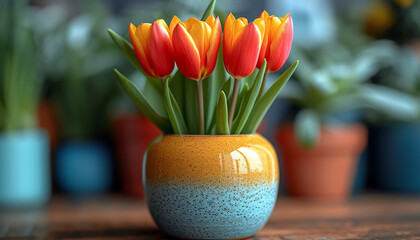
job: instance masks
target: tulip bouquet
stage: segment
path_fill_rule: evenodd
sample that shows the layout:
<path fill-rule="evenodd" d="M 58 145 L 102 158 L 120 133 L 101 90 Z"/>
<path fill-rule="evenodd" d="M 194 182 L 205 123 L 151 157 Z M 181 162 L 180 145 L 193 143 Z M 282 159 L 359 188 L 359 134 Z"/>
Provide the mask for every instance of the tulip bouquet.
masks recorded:
<path fill-rule="evenodd" d="M 222 41 L 222 27 L 219 17 L 212 16 L 216 1 L 212 0 L 200 21 L 193 17 L 183 22 L 175 15 L 169 25 L 162 18 L 151 23 L 143 23 L 137 26 L 130 24 L 129 33 L 132 44 L 113 31 L 108 31 L 113 40 L 135 67 L 145 74 L 147 80 L 145 84 L 146 91 L 140 91 L 135 85 L 116 69 L 114 71 L 123 89 L 142 112 L 165 133 L 186 134 L 249 134 L 255 132 L 268 109 L 298 65 L 298 60 L 282 74 L 265 93 L 264 88 L 267 74 L 279 70 L 284 64 L 289 56 L 293 37 L 293 24 L 290 13 L 283 18 L 271 16 L 265 11 L 250 24 L 246 18 L 236 18 L 230 13 L 225 21 Z M 174 73 L 175 63 L 178 69 Z M 226 70 L 230 77 L 226 77 Z"/>

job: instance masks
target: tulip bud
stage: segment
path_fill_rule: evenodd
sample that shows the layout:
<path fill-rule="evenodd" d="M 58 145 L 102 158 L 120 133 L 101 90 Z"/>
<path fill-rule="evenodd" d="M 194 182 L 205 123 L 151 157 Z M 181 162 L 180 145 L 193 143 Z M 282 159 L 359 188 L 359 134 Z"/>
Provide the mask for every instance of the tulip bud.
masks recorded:
<path fill-rule="evenodd" d="M 274 72 L 280 69 L 284 64 L 289 56 L 292 44 L 293 36 L 293 22 L 289 13 L 283 18 L 273 16 L 269 16 L 267 12 L 263 11 L 260 16 L 260 19 L 264 20 L 265 24 L 265 31 L 257 65 L 259 69 L 262 65 L 265 58 L 267 61 L 267 65 L 266 72 Z"/>
<path fill-rule="evenodd" d="M 188 78 L 196 80 L 204 79 L 212 73 L 215 67 L 221 39 L 221 26 L 219 18 L 214 19 L 214 18 L 211 14 L 205 22 L 194 18 L 187 19 L 183 24 L 175 15 L 170 25 L 170 30 L 172 38 L 172 44 L 174 51 L 174 55 L 177 66 L 181 73 Z"/>
<path fill-rule="evenodd" d="M 228 73 L 237 79 L 243 78 L 251 74 L 255 69 L 259 54 L 264 33 L 265 23 L 261 20 L 248 24 L 248 20 L 244 18 L 235 19 L 231 12 L 225 22 L 223 42 L 223 55 L 225 67 Z"/>
<path fill-rule="evenodd" d="M 174 68 L 174 62 L 173 51 L 168 30 L 168 27 L 164 20 L 160 19 L 152 23 L 143 23 L 136 27 L 132 24 L 130 24 L 129 29 L 130 38 L 134 48 L 137 57 L 145 73 L 154 78 L 163 78 L 171 74 Z"/>

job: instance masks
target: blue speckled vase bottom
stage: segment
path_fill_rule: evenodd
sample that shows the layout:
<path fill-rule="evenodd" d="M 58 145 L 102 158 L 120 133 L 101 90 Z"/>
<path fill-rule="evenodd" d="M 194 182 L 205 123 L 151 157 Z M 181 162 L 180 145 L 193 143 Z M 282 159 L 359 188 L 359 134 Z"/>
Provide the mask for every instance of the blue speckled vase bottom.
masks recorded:
<path fill-rule="evenodd" d="M 146 194 L 148 202 L 148 206 L 152 216 L 161 230 L 168 234 L 179 238 L 190 239 L 225 239 L 242 238 L 254 235 L 262 228 L 267 221 L 274 207 L 276 201 L 278 189 L 278 182 L 275 182 L 270 185 L 265 184 L 250 186 L 214 186 L 210 184 L 194 184 L 190 185 L 180 184 L 148 184 L 146 190 Z"/>

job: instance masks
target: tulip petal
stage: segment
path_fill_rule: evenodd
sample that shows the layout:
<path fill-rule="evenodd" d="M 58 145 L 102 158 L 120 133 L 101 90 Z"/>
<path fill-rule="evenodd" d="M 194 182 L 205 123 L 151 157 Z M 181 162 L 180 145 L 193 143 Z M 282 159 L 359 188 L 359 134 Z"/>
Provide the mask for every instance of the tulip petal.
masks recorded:
<path fill-rule="evenodd" d="M 262 65 L 264 61 L 267 49 L 267 47 L 269 40 L 269 35 L 270 31 L 269 30 L 269 26 L 268 21 L 265 21 L 261 18 L 257 18 L 254 22 L 258 27 L 263 37 L 262 40 L 261 47 L 257 64 L 257 68 L 261 68 Z"/>
<path fill-rule="evenodd" d="M 193 25 L 193 24 L 197 22 L 201 22 L 201 21 L 193 17 L 191 17 L 186 21 L 184 22 L 186 27 L 186 30 L 189 32 Z"/>
<path fill-rule="evenodd" d="M 243 24 L 244 25 L 248 25 L 248 20 L 246 18 L 242 17 L 241 17 L 237 19 L 237 21 L 241 21 Z"/>
<path fill-rule="evenodd" d="M 149 28 L 150 30 L 150 23 L 149 25 L 145 24 L 142 24 L 138 27 L 136 27 L 131 23 L 130 22 L 129 28 L 129 32 L 130 38 L 132 43 L 138 60 L 145 73 L 149 75 L 149 76 L 156 77 L 151 67 L 148 62 L 146 50 L 140 39 L 138 37 L 137 31 L 140 27 L 142 25 L 144 25 L 143 29 Z M 148 37 L 149 32 L 145 30 L 144 34 L 141 35 L 142 39 L 147 39 Z"/>
<path fill-rule="evenodd" d="M 207 63 L 206 70 L 202 77 L 203 79 L 212 73 L 215 67 L 217 61 L 217 57 L 220 45 L 221 37 L 221 25 L 219 17 L 217 17 L 215 21 L 215 23 L 211 31 L 211 34 L 209 40 L 209 47 L 207 51 Z"/>
<path fill-rule="evenodd" d="M 172 38 L 172 42 L 176 63 L 181 73 L 188 78 L 198 80 L 200 77 L 200 57 L 199 52 L 197 48 L 193 39 L 182 24 L 179 24 L 175 27 Z"/>
<path fill-rule="evenodd" d="M 150 36 L 147 43 L 148 49 L 148 53 L 147 58 L 148 56 L 149 63 L 155 73 L 159 78 L 163 78 L 171 73 L 174 67 L 174 63 L 173 52 L 170 38 L 168 32 L 164 26 L 155 21 L 151 27 L 151 31 Z"/>
<path fill-rule="evenodd" d="M 258 58 L 260 49 L 261 41 L 261 35 L 259 30 L 255 23 L 251 23 L 243 29 L 235 39 L 232 46 L 232 50 L 227 69 L 230 74 L 236 78 L 240 79 L 249 75 L 254 71 Z"/>
<path fill-rule="evenodd" d="M 261 18 L 265 20 L 268 16 L 269 18 L 269 14 L 264 10 L 260 15 L 259 18 Z"/>
<path fill-rule="evenodd" d="M 269 72 L 273 72 L 279 70 L 283 66 L 287 59 L 290 53 L 291 48 L 293 39 L 293 22 L 289 13 L 283 20 L 283 22 L 278 30 L 276 35 L 274 35 L 271 43 L 269 56 L 267 58 L 268 65 L 267 68 Z"/>
<path fill-rule="evenodd" d="M 229 59 L 231 51 L 233 35 L 232 28 L 235 21 L 235 19 L 232 13 L 231 14 L 230 12 L 225 21 L 223 37 L 223 58 L 225 63 L 230 62 Z"/>
<path fill-rule="evenodd" d="M 209 15 L 209 16 L 205 21 L 212 29 L 215 24 L 215 19 L 213 15 Z"/>
<path fill-rule="evenodd" d="M 159 19 L 155 21 L 166 28 L 165 29 L 169 32 L 169 30 L 168 26 L 164 20 L 163 19 Z"/>
<path fill-rule="evenodd" d="M 205 52 L 206 54 L 208 47 L 208 32 L 212 32 L 211 31 L 210 27 L 206 23 L 199 21 L 198 22 L 194 22 L 188 32 L 194 41 L 195 45 L 197 48 L 199 52 L 200 58 L 200 71 L 207 61 Z"/>
<path fill-rule="evenodd" d="M 177 25 L 178 23 L 182 23 L 180 19 L 176 16 L 174 15 L 170 23 L 169 30 L 169 34 L 171 37 L 172 39 L 172 34 L 174 29 Z"/>
<path fill-rule="evenodd" d="M 235 42 L 237 37 L 238 37 L 240 32 L 243 30 L 246 25 L 244 21 L 240 19 L 237 19 L 234 23 L 232 27 L 232 31 L 234 34 L 233 33 L 232 43 L 232 47 L 234 43 Z"/>

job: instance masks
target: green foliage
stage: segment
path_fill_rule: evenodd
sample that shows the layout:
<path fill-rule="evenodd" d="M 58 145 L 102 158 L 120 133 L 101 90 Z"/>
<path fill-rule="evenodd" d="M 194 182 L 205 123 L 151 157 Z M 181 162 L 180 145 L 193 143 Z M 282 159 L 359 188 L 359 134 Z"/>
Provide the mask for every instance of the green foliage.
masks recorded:
<path fill-rule="evenodd" d="M 24 129 L 33 128 L 37 126 L 37 117 L 36 112 L 40 88 L 40 82 L 39 73 L 37 70 L 37 50 L 34 40 L 34 34 L 27 22 L 29 19 L 29 9 L 27 1 L 16 0 L 14 1 L 4 0 L 0 2 L 0 99 L 0 131 L 12 131 Z"/>
<path fill-rule="evenodd" d="M 409 40 L 416 39 L 420 38 L 420 1 L 414 0 L 412 2 L 409 6 L 402 6 L 397 3 L 405 1 L 383 0 L 390 5 L 393 11 L 394 15 L 394 19 L 392 27 L 385 33 L 385 37 L 399 41 Z"/>
<path fill-rule="evenodd" d="M 228 135 L 230 134 L 230 130 L 228 122 L 228 112 L 227 101 L 225 93 L 221 90 L 217 107 L 216 116 L 217 120 L 216 127 L 216 133 L 220 135 Z"/>
<path fill-rule="evenodd" d="M 318 139 L 321 125 L 319 117 L 316 111 L 308 108 L 300 110 L 296 116 L 294 127 L 295 134 L 297 139 L 299 139 L 300 143 L 304 148 L 308 148 L 312 147 L 317 140 Z"/>
<path fill-rule="evenodd" d="M 245 134 L 254 133 L 268 109 L 284 85 L 296 69 L 297 63 L 291 66 L 262 97 L 258 99 L 266 67 L 266 62 L 260 70 L 242 80 L 237 101 L 239 107 L 235 109 L 234 121 L 230 129 L 228 122 L 228 106 L 231 100 L 234 79 L 228 78 L 223 63 L 222 48 L 220 48 L 214 72 L 207 78 L 202 80 L 203 87 L 205 130 L 205 134 Z M 196 81 L 187 78 L 178 71 L 172 76 L 164 81 L 164 88 L 157 86 L 155 79 L 146 76 L 146 83 L 155 86 L 155 92 L 150 91 L 148 96 L 120 73 L 115 70 L 119 82 L 127 94 L 142 112 L 165 133 L 186 134 L 199 134 L 198 103 L 196 91 Z M 136 59 L 133 47 L 129 42 L 112 30 L 107 31 L 115 43 L 134 66 L 144 73 Z M 202 19 L 207 18 L 213 11 L 217 1 L 213 0 L 209 5 Z M 166 113 L 158 113 L 158 107 L 163 102 L 166 108 Z"/>
<path fill-rule="evenodd" d="M 44 8 L 34 8 L 34 20 L 38 23 L 34 25 L 34 29 L 37 34 L 38 45 L 44 54 L 40 59 L 43 71 L 50 87 L 54 90 L 48 97 L 52 100 L 57 111 L 60 129 L 64 140 L 76 140 L 90 138 L 106 133 L 109 122 L 107 109 L 109 104 L 118 93 L 118 86 L 116 81 L 107 81 L 113 78 L 112 71 L 113 67 L 123 68 L 124 58 L 109 39 L 108 34 L 103 30 L 112 24 L 116 29 L 120 29 L 117 21 L 111 17 L 109 11 L 102 3 L 94 1 L 75 1 L 76 6 L 82 11 L 71 16 L 67 8 L 61 4 L 54 4 Z M 122 47 L 130 47 L 130 45 L 122 45 Z M 50 21 L 52 24 L 42 24 Z"/>
<path fill-rule="evenodd" d="M 295 74 L 295 78 L 291 80 L 279 97 L 290 100 L 301 109 L 296 116 L 295 123 L 296 135 L 302 146 L 311 147 L 316 141 L 322 125 L 332 123 L 341 123 L 354 120 L 346 118 L 350 116 L 375 116 L 382 121 L 411 121 L 418 119 L 420 107 L 416 97 L 394 89 L 376 84 L 369 83 L 370 79 L 378 74 L 381 69 L 389 64 L 396 55 L 391 51 L 389 42 L 376 41 L 374 42 L 366 42 L 356 47 L 352 47 L 339 42 L 328 43 L 315 49 L 307 50 L 295 46 L 292 51 L 295 56 L 291 56 L 291 60 L 298 55 L 303 64 Z M 401 79 L 392 78 L 395 83 Z"/>

